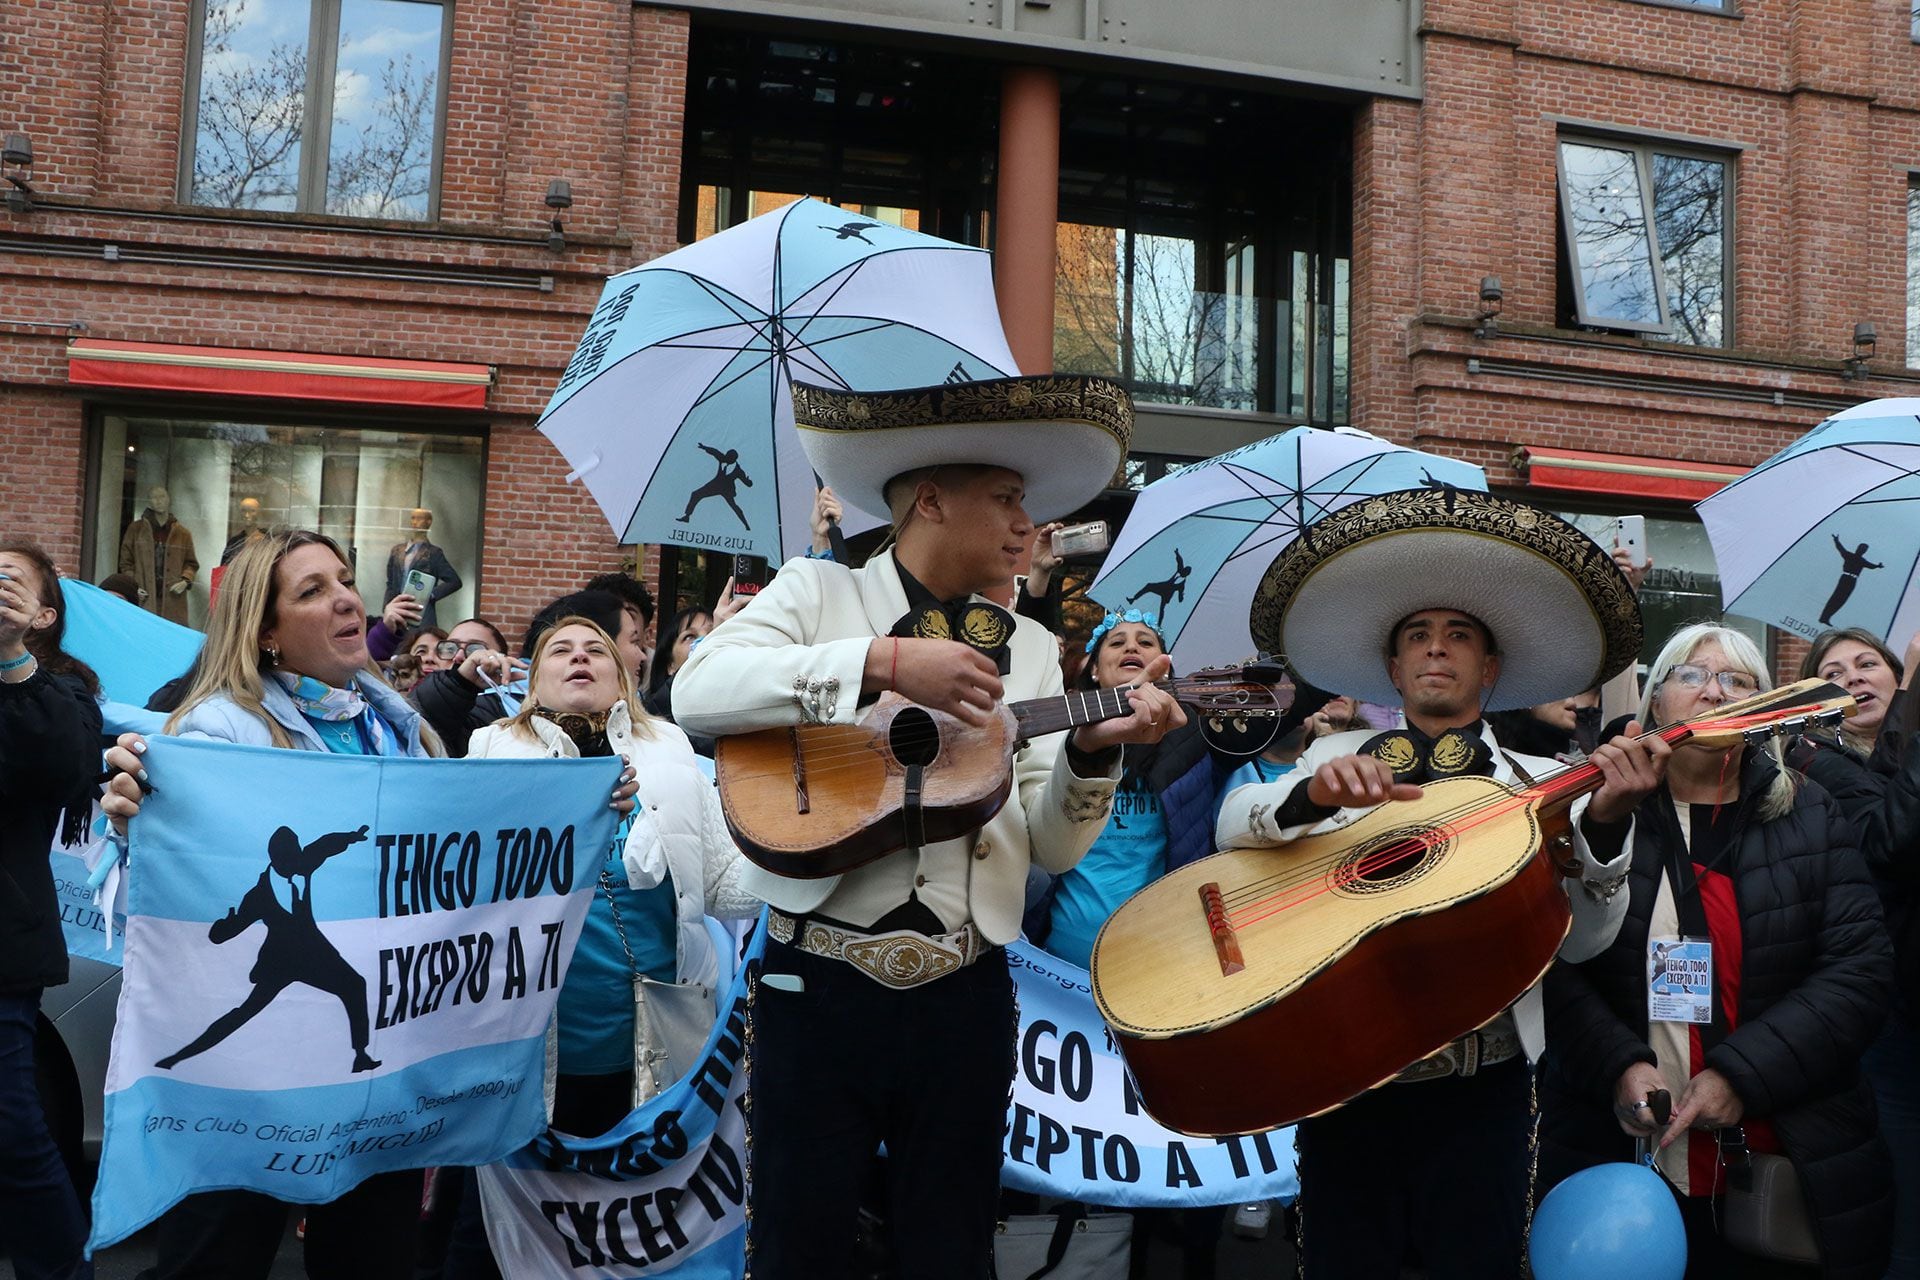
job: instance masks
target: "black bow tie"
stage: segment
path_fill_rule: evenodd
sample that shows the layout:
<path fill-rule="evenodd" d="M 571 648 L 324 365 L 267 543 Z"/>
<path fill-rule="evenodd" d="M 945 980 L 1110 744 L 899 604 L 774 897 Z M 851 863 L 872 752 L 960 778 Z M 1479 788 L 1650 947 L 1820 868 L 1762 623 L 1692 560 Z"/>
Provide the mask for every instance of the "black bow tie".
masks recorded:
<path fill-rule="evenodd" d="M 1376 735 L 1361 746 L 1358 753 L 1380 759 L 1393 770 L 1395 781 L 1417 784 L 1442 778 L 1467 775 L 1492 776 L 1493 768 L 1491 748 L 1479 734 L 1458 728 L 1449 729 L 1433 738 L 1416 728 L 1407 726 Z"/>
<path fill-rule="evenodd" d="M 984 653 L 994 660 L 999 673 L 1004 676 L 1010 672 L 1010 639 L 1016 627 L 1012 615 L 990 602 L 962 599 L 953 602 L 925 601 L 910 608 L 889 632 L 892 636 L 956 640 Z"/>

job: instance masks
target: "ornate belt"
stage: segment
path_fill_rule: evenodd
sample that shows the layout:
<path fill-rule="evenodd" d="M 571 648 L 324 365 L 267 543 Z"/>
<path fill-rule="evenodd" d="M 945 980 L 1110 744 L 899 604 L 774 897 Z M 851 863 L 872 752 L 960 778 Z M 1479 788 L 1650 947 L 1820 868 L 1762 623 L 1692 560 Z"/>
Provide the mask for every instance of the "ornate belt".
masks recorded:
<path fill-rule="evenodd" d="M 1470 1077 L 1482 1068 L 1510 1060 L 1523 1052 L 1519 1037 L 1510 1020 L 1503 1018 L 1494 1024 L 1454 1041 L 1436 1053 L 1416 1063 L 1395 1077 L 1395 1082 L 1414 1082 L 1453 1076 Z"/>
<path fill-rule="evenodd" d="M 971 921 L 958 931 L 933 937 L 909 929 L 869 934 L 812 920 L 802 921 L 769 907 L 768 932 L 772 939 L 811 953 L 850 964 L 884 986 L 904 990 L 932 981 L 975 962 L 989 945 Z"/>

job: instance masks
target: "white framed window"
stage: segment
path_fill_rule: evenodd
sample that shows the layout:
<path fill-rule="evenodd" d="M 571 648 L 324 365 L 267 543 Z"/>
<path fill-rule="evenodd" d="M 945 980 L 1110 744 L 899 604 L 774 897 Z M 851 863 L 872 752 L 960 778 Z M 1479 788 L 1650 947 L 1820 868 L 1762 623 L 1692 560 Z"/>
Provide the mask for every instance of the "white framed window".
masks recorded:
<path fill-rule="evenodd" d="M 193 8 L 180 179 L 180 199 L 204 206 L 423 221 L 436 217 L 452 8 L 442 0 L 197 0 Z"/>
<path fill-rule="evenodd" d="M 1576 320 L 1583 326 L 1644 333 L 1700 347 L 1729 345 L 1731 162 L 1726 155 L 1669 146 L 1596 137 L 1562 136 L 1557 147 L 1560 206 Z"/>

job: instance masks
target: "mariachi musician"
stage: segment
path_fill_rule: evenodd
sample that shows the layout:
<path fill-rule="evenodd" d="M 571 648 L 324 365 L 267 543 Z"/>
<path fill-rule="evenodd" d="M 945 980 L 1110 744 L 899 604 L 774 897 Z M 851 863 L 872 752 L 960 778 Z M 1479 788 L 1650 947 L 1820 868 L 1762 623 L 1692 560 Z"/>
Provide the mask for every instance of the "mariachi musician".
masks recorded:
<path fill-rule="evenodd" d="M 902 849 L 840 876 L 797 880 L 750 868 L 741 887 L 770 903 L 768 946 L 752 999 L 750 1272 L 762 1280 L 807 1280 L 849 1274 L 860 1194 L 879 1145 L 887 1146 L 892 1235 L 899 1273 L 920 1280 L 979 1280 L 989 1272 L 1006 1106 L 1014 1068 L 1015 1006 L 1004 946 L 1018 935 L 1030 860 L 1056 875 L 1072 868 L 1102 830 L 1121 769 L 1122 743 L 1152 744 L 1186 718 L 1168 694 L 1147 686 L 1131 692 L 1131 714 L 1031 741 L 1015 755 L 1012 797 L 973 837 Z M 1133 413 L 1125 391 L 1100 379 L 1050 375 L 870 394 L 795 387 L 796 424 L 815 472 L 853 506 L 891 512 L 895 545 L 856 570 L 827 560 L 793 559 L 743 611 L 710 633 L 675 678 L 675 716 L 690 732 L 717 735 L 809 724 L 849 724 L 884 690 L 982 725 L 994 703 L 1063 694 L 1054 636 L 982 598 L 1006 590 L 1039 519 L 1065 515 L 1097 494 L 1123 458 Z M 1143 685 L 1167 674 L 1164 657 L 1143 674 Z"/>
<path fill-rule="evenodd" d="M 1397 729 L 1343 733 L 1316 740 L 1281 780 L 1242 786 L 1225 797 L 1216 834 L 1221 848 L 1278 845 L 1308 834 L 1337 831 L 1381 803 L 1419 798 L 1418 783 L 1471 773 L 1521 784 L 1559 769 L 1556 762 L 1503 749 L 1483 719 L 1486 711 L 1531 706 L 1597 686 L 1635 660 L 1643 630 L 1632 589 L 1610 555 L 1578 530 L 1548 513 L 1475 491 L 1416 490 L 1363 500 L 1317 524 L 1277 558 L 1256 595 L 1250 621 L 1253 638 L 1314 685 L 1405 709 Z M 1537 984 L 1495 1020 L 1336 1110 L 1299 1123 L 1301 1261 L 1308 1280 L 1396 1280 L 1410 1247 L 1435 1280 L 1468 1280 L 1520 1273 L 1530 1194 L 1531 1060 L 1543 1049 L 1543 1016 Z M 1576 962 L 1602 951 L 1620 929 L 1634 809 L 1664 773 L 1667 745 L 1623 736 L 1598 747 L 1592 758 L 1605 783 L 1572 808 L 1572 837 L 1582 874 L 1563 879 L 1573 922 L 1559 955 Z M 1392 1018 L 1389 1005 L 1349 1010 L 1354 1019 Z"/>

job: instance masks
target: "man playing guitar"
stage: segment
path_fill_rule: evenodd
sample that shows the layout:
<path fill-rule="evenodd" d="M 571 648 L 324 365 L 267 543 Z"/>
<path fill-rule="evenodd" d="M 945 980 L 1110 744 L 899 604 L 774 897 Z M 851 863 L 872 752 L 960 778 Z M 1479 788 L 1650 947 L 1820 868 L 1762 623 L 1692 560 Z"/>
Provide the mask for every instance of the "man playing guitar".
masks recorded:
<path fill-rule="evenodd" d="M 749 1273 L 767 1280 L 809 1280 L 849 1274 L 861 1190 L 884 1142 L 896 1270 L 917 1280 L 980 1280 L 989 1273 L 1007 1099 L 1014 1068 L 1014 997 L 1003 945 L 1018 935 L 1029 861 L 1057 874 L 1072 868 L 1104 826 L 1125 743 L 1151 744 L 1186 719 L 1176 701 L 1150 684 L 1168 671 L 1163 656 L 1130 695 L 1132 714 L 1031 741 L 1015 756 L 1013 796 L 973 837 L 905 848 L 839 876 L 795 880 L 752 867 L 742 885 L 771 904 L 768 947 L 751 1002 Z M 1045 376 L 874 394 L 795 388 L 796 423 L 816 472 L 854 507 L 892 512 L 895 545 L 857 569 L 822 560 L 792 560 L 743 612 L 711 633 L 675 678 L 675 716 L 691 732 L 719 735 L 805 724 L 852 724 L 862 704 L 888 690 L 978 725 L 997 701 L 1061 695 L 1056 640 L 1043 628 L 981 598 L 1007 586 L 1040 518 L 1065 515 L 1098 493 L 1121 459 L 1132 412 L 1123 390 L 1096 379 Z M 831 760 L 808 763 L 816 779 Z"/>
<path fill-rule="evenodd" d="M 1405 708 L 1403 725 L 1386 733 L 1349 732 L 1318 739 L 1279 781 L 1242 786 L 1225 797 L 1215 837 L 1222 849 L 1274 845 L 1346 826 L 1379 804 L 1420 798 L 1419 782 L 1472 773 L 1518 783 L 1555 771 L 1555 761 L 1505 751 L 1482 719 L 1486 710 L 1531 705 L 1597 684 L 1634 660 L 1641 628 L 1630 588 L 1610 559 L 1575 529 L 1549 515 L 1480 493 L 1409 493 L 1359 504 L 1323 521 L 1276 559 L 1252 608 L 1253 635 L 1314 685 Z M 1433 1280 L 1471 1280 L 1519 1273 L 1530 1197 L 1531 1076 L 1528 1064 L 1544 1047 L 1543 1015 L 1537 986 L 1486 1026 L 1345 1105 L 1299 1124 L 1301 1259 L 1308 1280 L 1397 1280 L 1410 1248 Z M 1571 811 L 1580 876 L 1563 878 L 1574 920 L 1559 955 L 1576 962 L 1604 950 L 1619 930 L 1626 898 L 1616 895 L 1629 864 L 1632 813 L 1663 775 L 1669 748 L 1661 740 L 1621 737 L 1600 746 L 1592 758 L 1606 782 Z M 1391 1008 L 1355 1008 L 1354 1019 L 1393 1017 Z"/>

